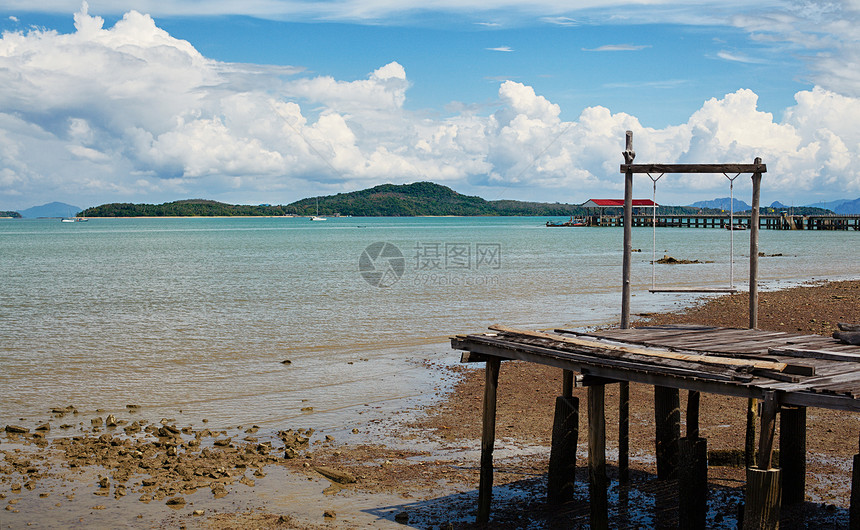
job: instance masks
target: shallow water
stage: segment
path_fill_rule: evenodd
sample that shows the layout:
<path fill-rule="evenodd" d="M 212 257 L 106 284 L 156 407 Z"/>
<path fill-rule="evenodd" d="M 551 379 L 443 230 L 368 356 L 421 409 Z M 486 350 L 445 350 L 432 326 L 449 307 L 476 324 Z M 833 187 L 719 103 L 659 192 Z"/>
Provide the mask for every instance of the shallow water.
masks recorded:
<path fill-rule="evenodd" d="M 83 411 L 124 412 L 127 404 L 141 405 L 139 414 L 152 420 L 170 416 L 187 425 L 208 417 L 213 428 L 255 423 L 261 426 L 347 430 L 367 420 L 427 402 L 450 385 L 437 370 L 427 370 L 426 360 L 439 365 L 458 361 L 446 338 L 454 334 L 482 330 L 494 322 L 532 328 L 565 327 L 579 329 L 616 322 L 620 315 L 621 230 L 605 228 L 546 229 L 543 218 L 333 218 L 323 224 L 288 218 L 91 219 L 89 223 L 61 223 L 55 220 L 0 220 L 0 424 L 34 421 L 56 406 L 74 405 Z M 760 270 L 763 286 L 819 278 L 857 277 L 857 232 L 762 232 L 760 250 L 778 256 L 761 258 Z M 730 267 L 729 232 L 711 229 L 659 229 L 656 254 L 703 261 L 696 265 L 656 267 L 654 282 L 659 286 L 725 286 L 732 281 L 743 289 L 747 273 L 748 233 L 734 234 L 734 267 Z M 635 229 L 633 263 L 633 313 L 670 309 L 690 303 L 691 295 L 656 295 L 646 292 L 652 281 L 650 229 Z M 399 262 L 382 255 L 368 270 L 361 254 L 373 243 L 388 242 L 403 255 Z M 378 286 L 381 277 L 366 273 L 387 270 L 395 274 Z"/>

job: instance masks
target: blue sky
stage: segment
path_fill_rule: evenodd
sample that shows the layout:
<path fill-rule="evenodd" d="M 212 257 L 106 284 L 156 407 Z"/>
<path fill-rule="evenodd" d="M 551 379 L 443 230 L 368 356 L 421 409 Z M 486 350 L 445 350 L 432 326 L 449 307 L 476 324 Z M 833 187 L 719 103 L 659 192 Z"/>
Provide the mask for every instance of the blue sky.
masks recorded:
<path fill-rule="evenodd" d="M 569 202 L 621 195 L 619 164 L 625 129 L 633 130 L 638 162 L 748 162 L 760 155 L 768 165 L 763 200 L 798 204 L 860 196 L 860 45 L 860 2 L 652 2 L 647 4 L 592 0 L 573 10 L 563 2 L 375 2 L 325 1 L 194 2 L 189 0 L 149 2 L 45 0 L 36 13 L 31 2 L 11 0 L 0 8 L 0 209 L 20 209 L 54 200 L 87 206 L 109 202 L 159 202 L 195 197 L 247 203 L 287 203 L 307 196 L 356 190 L 382 183 L 431 180 L 480 197 Z M 682 204 L 729 194 L 723 177 L 668 177 L 659 191 L 658 202 Z M 650 195 L 650 180 L 637 181 L 637 195 Z"/>

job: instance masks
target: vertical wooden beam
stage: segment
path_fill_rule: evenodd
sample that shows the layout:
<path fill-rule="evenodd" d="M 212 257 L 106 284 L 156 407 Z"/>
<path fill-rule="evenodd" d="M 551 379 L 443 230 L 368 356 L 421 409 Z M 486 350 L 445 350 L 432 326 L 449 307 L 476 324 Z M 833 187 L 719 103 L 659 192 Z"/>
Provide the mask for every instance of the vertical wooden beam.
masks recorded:
<path fill-rule="evenodd" d="M 578 440 L 579 420 L 579 398 L 560 396 L 556 401 L 548 474 L 547 499 L 549 504 L 560 504 L 573 499 L 575 484 L 576 456 Z"/>
<path fill-rule="evenodd" d="M 485 375 L 485 384 L 483 404 L 483 423 L 480 470 L 479 497 L 479 502 L 477 518 L 477 523 L 487 523 L 489 519 L 492 496 L 493 474 L 493 454 L 495 434 L 497 392 L 500 367 L 500 359 L 492 358 L 486 362 Z"/>
<path fill-rule="evenodd" d="M 783 501 L 787 504 L 802 503 L 805 499 L 806 447 L 806 407 L 797 407 L 795 408 L 782 408 L 780 412 L 780 434 L 779 438 L 780 446 L 780 467 L 782 471 L 782 477 Z"/>
<path fill-rule="evenodd" d="M 771 469 L 773 444 L 775 431 L 775 419 L 778 408 L 778 402 L 774 392 L 766 392 L 762 404 L 758 459 L 756 468 L 747 468 L 747 479 L 743 523 L 743 529 L 777 529 L 779 525 L 779 516 L 781 504 L 780 469 Z"/>
<path fill-rule="evenodd" d="M 630 327 L 631 281 L 632 241 L 632 226 L 633 172 L 629 168 L 625 173 L 623 238 L 622 295 L 621 328 L 626 329 Z M 619 480 L 625 484 L 629 478 L 629 382 L 622 381 L 619 386 L 619 456 L 618 460 L 619 474 Z M 635 157 L 635 152 L 633 148 L 633 131 L 627 130 L 625 137 L 625 149 L 623 153 L 625 164 L 632 164 Z"/>
<path fill-rule="evenodd" d="M 700 391 L 688 390 L 688 396 L 685 423 L 686 421 L 686 437 L 690 439 L 695 439 L 699 438 L 699 420 L 700 398 Z"/>
<path fill-rule="evenodd" d="M 574 375 L 573 371 L 569 370 L 563 370 L 562 387 L 562 396 L 567 397 L 571 397 L 573 392 L 574 384 Z"/>
<path fill-rule="evenodd" d="M 852 477 L 852 483 L 849 510 L 849 530 L 860 530 L 860 454 L 855 454 L 853 458 Z"/>
<path fill-rule="evenodd" d="M 679 489 L 679 529 L 704 529 L 706 525 L 708 483 L 707 454 L 707 441 L 699 436 L 699 421 L 700 393 L 696 391 L 688 391 L 686 418 L 686 437 L 679 441 L 678 485 Z"/>
<path fill-rule="evenodd" d="M 758 288 L 757 284 L 758 272 L 759 232 L 759 220 L 760 192 L 762 173 L 758 172 L 752 174 L 752 195 L 751 217 L 750 221 L 751 227 L 750 239 L 749 296 L 749 328 L 753 329 L 757 328 L 758 316 Z M 754 161 L 755 164 L 761 164 L 761 158 L 756 157 Z"/>
<path fill-rule="evenodd" d="M 775 421 L 778 405 L 774 392 L 766 392 L 764 400 L 762 404 L 761 419 L 761 426 L 759 442 L 759 451 L 757 465 L 759 469 L 766 470 L 771 468 L 773 446 L 775 434 Z"/>
<path fill-rule="evenodd" d="M 748 398 L 747 403 L 746 425 L 745 440 L 745 450 L 744 454 L 745 460 L 745 467 L 750 468 L 755 464 L 755 424 L 757 416 L 756 407 L 756 400 L 753 398 Z"/>
<path fill-rule="evenodd" d="M 629 482 L 629 423 L 630 385 L 628 381 L 621 381 L 619 384 L 619 419 L 618 464 L 619 482 L 625 484 Z"/>
<path fill-rule="evenodd" d="M 654 391 L 654 401 L 656 440 L 656 460 L 659 480 L 669 480 L 677 478 L 678 442 L 680 435 L 680 410 L 679 389 L 655 386 Z"/>
<path fill-rule="evenodd" d="M 622 298 L 621 328 L 626 330 L 629 326 L 631 290 L 630 280 L 631 274 L 632 234 L 632 220 L 633 172 L 629 168 L 625 173 L 624 205 L 623 220 L 623 235 Z M 626 164 L 632 164 L 635 154 L 633 147 L 633 132 L 628 130 L 626 134 L 625 150 L 623 154 Z"/>
<path fill-rule="evenodd" d="M 605 439 L 605 386 L 601 384 L 588 386 L 588 414 L 589 480 L 590 506 L 590 518 L 591 528 L 596 530 L 608 528 L 608 482 L 606 474 Z"/>

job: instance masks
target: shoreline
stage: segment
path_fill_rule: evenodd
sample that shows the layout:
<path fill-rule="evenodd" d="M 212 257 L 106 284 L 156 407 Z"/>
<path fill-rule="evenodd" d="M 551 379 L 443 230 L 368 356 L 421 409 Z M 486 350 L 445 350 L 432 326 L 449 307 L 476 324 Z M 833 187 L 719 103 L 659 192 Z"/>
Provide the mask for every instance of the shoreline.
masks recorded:
<path fill-rule="evenodd" d="M 138 423 L 139 432 L 124 432 L 135 423 L 133 411 L 113 419 L 127 422 L 109 428 L 103 413 L 77 415 L 71 410 L 52 413 L 25 426 L 29 434 L 0 434 L 0 504 L 4 504 L 4 521 L 62 527 L 62 520 L 98 524 L 107 517 L 149 526 L 296 528 L 379 526 L 400 526 L 396 518 L 424 526 L 471 528 L 476 497 L 483 370 L 453 363 L 433 366 L 459 378 L 450 392 L 438 391 L 435 403 L 387 420 L 378 419 L 338 439 L 312 431 L 257 432 L 253 425 L 215 431 L 165 420 L 159 423 Z M 542 504 L 554 399 L 561 389 L 561 371 L 515 361 L 502 364 L 497 425 L 496 492 L 492 521 L 551 527 L 554 516 Z M 823 517 L 823 521 L 845 522 L 850 484 L 850 457 L 857 451 L 858 416 L 810 408 L 808 422 L 807 517 Z M 854 279 L 760 292 L 760 329 L 830 335 L 838 321 L 860 322 L 860 280 Z M 715 455 L 729 456 L 742 445 L 744 401 L 703 394 L 701 429 Z M 655 484 L 649 387 L 631 384 L 631 468 L 635 486 L 647 493 Z M 732 295 L 702 299 L 682 312 L 640 315 L 634 325 L 689 322 L 745 328 L 747 292 Z M 709 476 L 721 522 L 730 522 L 744 470 L 712 461 Z M 607 442 L 611 478 L 615 443 L 615 392 L 610 385 L 607 389 Z M 47 439 L 35 429 L 44 418 L 52 423 L 84 423 L 86 432 L 77 431 L 55 437 L 56 424 Z M 587 504 L 587 478 L 577 476 L 577 505 Z M 581 509 L 565 508 L 571 526 L 582 520 Z M 581 435 L 577 465 L 582 471 L 586 453 Z M 319 469 L 332 469 L 348 476 L 326 475 Z M 165 504 L 180 496 L 186 503 Z"/>

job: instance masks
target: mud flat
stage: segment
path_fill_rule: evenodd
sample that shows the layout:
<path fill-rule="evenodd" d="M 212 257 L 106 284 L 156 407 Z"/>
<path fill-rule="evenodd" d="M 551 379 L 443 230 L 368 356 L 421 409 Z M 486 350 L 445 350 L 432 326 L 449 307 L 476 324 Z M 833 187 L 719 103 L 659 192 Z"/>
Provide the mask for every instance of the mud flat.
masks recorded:
<path fill-rule="evenodd" d="M 153 423 L 141 419 L 133 404 L 123 413 L 85 412 L 66 404 L 45 413 L 44 417 L 8 426 L 0 436 L 0 503 L 3 526 L 66 527 L 70 525 L 207 528 L 364 528 L 369 527 L 472 528 L 476 508 L 483 371 L 459 365 L 427 368 L 454 372 L 460 378 L 453 391 L 433 406 L 370 423 L 338 439 L 312 429 L 267 431 L 252 425 L 217 430 L 198 425 L 180 425 L 168 417 Z M 553 406 L 562 384 L 560 371 L 526 363 L 507 362 L 502 365 L 497 422 L 496 481 L 492 521 L 495 528 L 582 526 L 588 522 L 586 474 L 577 477 L 576 500 L 559 510 L 549 511 L 544 502 Z M 802 519 L 807 525 L 846 526 L 852 457 L 857 451 L 860 416 L 811 408 L 808 413 L 807 503 L 782 511 L 787 525 Z M 631 388 L 631 489 L 621 489 L 614 480 L 610 492 L 610 518 L 617 527 L 672 525 L 675 517 L 674 483 L 655 481 L 651 387 L 633 384 Z M 746 400 L 703 394 L 700 425 L 710 449 L 709 527 L 734 526 L 744 478 L 742 456 Z M 860 322 L 860 281 L 841 281 L 760 293 L 760 325 L 761 329 L 830 335 L 838 322 Z M 639 323 L 660 324 L 687 322 L 744 328 L 747 303 L 745 293 L 709 299 L 679 314 L 640 315 Z M 617 417 L 617 398 L 611 385 L 607 387 L 607 418 Z M 617 436 L 609 422 L 607 436 L 610 475 Z M 585 470 L 586 447 L 580 444 L 579 469 Z"/>

